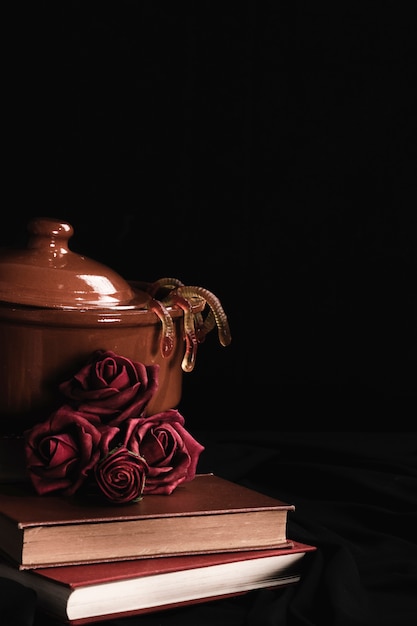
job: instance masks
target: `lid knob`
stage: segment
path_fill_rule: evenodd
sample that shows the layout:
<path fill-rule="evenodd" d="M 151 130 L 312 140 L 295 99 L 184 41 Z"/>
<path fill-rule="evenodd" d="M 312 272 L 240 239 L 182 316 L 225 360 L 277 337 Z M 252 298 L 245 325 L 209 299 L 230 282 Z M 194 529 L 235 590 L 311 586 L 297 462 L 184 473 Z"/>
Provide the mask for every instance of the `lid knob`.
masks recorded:
<path fill-rule="evenodd" d="M 34 250 L 39 250 L 48 255 L 51 261 L 55 261 L 64 257 L 69 252 L 68 243 L 69 239 L 73 236 L 74 230 L 71 224 L 47 218 L 35 218 L 28 223 L 29 238 L 27 248 Z"/>

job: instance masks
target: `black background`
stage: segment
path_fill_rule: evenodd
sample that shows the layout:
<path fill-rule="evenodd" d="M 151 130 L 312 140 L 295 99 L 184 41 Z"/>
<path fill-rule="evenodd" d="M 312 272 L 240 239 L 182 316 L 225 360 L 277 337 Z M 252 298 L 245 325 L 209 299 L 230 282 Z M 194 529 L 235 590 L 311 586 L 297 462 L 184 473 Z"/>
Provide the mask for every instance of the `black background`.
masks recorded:
<path fill-rule="evenodd" d="M 3 129 L 4 183 L 2 245 L 23 245 L 27 219 L 42 215 L 59 217 L 75 226 L 70 248 L 112 266 L 126 278 L 150 281 L 169 275 L 210 290 L 219 297 L 228 316 L 233 339 L 229 348 L 221 347 L 213 331 L 199 350 L 195 371 L 184 375 L 183 414 L 194 428 L 270 427 L 284 429 L 335 427 L 350 428 L 401 428 L 415 414 L 417 360 L 416 307 L 416 38 L 410 3 L 385 2 L 246 2 L 242 3 L 122 2 L 40 2 L 15 5 L 4 21 L 6 36 Z"/>

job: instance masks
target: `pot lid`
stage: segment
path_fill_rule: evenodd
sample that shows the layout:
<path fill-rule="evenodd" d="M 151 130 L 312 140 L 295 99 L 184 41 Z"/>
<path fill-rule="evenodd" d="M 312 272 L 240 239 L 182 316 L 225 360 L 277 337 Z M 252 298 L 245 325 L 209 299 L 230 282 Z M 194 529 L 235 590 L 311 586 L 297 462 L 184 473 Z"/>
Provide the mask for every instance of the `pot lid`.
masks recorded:
<path fill-rule="evenodd" d="M 69 223 L 55 219 L 39 217 L 29 222 L 28 227 L 29 235 L 27 248 L 22 250 L 0 250 L 0 301 L 17 304 L 47 308 L 107 308 L 132 306 L 137 303 L 137 295 L 131 285 L 118 274 L 104 265 L 89 258 L 75 253 L 69 249 L 68 242 L 75 232 Z"/>

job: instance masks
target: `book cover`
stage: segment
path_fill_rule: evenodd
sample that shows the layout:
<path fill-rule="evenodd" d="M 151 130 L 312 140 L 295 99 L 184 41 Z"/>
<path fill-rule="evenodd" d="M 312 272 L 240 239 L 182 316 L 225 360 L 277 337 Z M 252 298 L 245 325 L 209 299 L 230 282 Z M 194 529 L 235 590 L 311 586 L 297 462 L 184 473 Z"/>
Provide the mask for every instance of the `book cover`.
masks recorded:
<path fill-rule="evenodd" d="M 294 506 L 212 474 L 198 474 L 191 482 L 181 484 L 171 495 L 148 495 L 139 502 L 117 506 L 99 503 L 77 497 L 38 496 L 33 494 L 24 486 L 0 487 L 0 550 L 22 569 L 161 556 L 284 547 L 289 544 L 287 536 L 287 516 Z"/>
<path fill-rule="evenodd" d="M 74 626 L 123 616 L 127 616 L 238 595 L 255 589 L 293 584 L 300 580 L 304 555 L 317 549 L 313 546 L 293 541 L 292 548 L 245 551 L 199 555 L 166 557 L 58 567 L 21 570 L 6 561 L 0 560 L 0 576 L 10 578 L 35 590 L 38 596 L 39 609 L 51 616 Z"/>

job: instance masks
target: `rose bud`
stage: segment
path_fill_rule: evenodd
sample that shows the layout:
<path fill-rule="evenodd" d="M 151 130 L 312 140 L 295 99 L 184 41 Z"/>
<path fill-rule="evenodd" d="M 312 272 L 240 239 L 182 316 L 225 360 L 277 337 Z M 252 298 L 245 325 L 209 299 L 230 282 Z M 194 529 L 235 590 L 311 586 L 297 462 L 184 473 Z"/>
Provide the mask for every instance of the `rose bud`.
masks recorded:
<path fill-rule="evenodd" d="M 131 452 L 122 445 L 111 452 L 96 465 L 95 472 L 95 476 L 97 484 L 104 496 L 113 503 L 118 504 L 125 504 L 139 501 L 142 497 L 145 485 L 146 476 L 148 471 L 148 466 L 144 458 Z"/>

